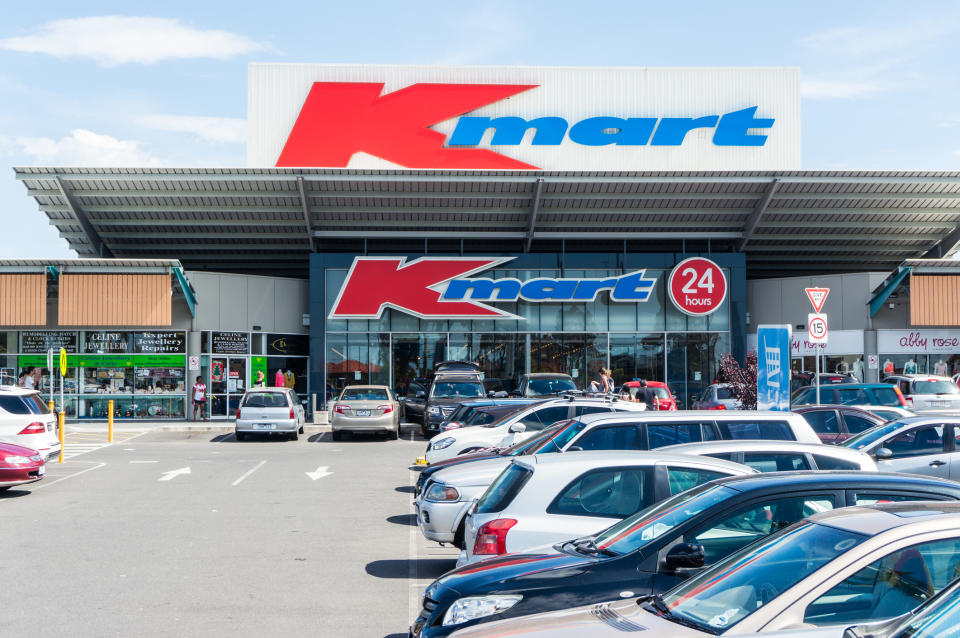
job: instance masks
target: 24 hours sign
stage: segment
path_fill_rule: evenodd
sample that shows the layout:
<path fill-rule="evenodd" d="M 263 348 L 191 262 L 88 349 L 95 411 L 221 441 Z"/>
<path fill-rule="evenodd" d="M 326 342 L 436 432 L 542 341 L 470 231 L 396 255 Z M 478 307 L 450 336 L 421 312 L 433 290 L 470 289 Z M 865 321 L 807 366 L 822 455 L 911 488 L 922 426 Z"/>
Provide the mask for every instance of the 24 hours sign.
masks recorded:
<path fill-rule="evenodd" d="M 722 269 L 714 261 L 701 257 L 691 257 L 678 264 L 672 271 L 668 280 L 667 290 L 672 301 L 677 308 L 688 315 L 697 316 L 709 315 L 719 309 L 726 297 L 728 285 L 726 277 Z"/>

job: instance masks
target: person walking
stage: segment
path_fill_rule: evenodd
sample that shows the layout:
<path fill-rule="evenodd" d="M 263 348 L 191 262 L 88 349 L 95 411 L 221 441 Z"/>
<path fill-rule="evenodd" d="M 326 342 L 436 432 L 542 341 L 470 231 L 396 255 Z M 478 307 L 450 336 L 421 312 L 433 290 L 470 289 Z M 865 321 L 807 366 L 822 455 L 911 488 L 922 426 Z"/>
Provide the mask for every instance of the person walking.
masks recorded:
<path fill-rule="evenodd" d="M 656 410 L 658 401 L 656 394 L 653 390 L 647 386 L 646 380 L 642 379 L 639 382 L 640 386 L 636 395 L 637 401 L 646 404 L 648 410 Z"/>
<path fill-rule="evenodd" d="M 196 381 L 193 387 L 193 407 L 192 420 L 197 422 L 197 416 L 198 410 L 202 420 L 205 420 L 203 413 L 203 406 L 205 399 L 206 387 L 202 380 L 202 376 L 197 376 Z"/>

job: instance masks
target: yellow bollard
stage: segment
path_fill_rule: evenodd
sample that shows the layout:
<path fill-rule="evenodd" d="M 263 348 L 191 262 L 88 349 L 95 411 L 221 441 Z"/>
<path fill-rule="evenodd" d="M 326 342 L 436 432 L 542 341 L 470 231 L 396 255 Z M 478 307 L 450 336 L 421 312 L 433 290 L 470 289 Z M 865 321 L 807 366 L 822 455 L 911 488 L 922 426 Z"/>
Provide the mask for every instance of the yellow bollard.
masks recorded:
<path fill-rule="evenodd" d="M 52 412 L 55 412 L 55 402 L 51 399 L 48 403 L 49 410 Z"/>
<path fill-rule="evenodd" d="M 65 413 L 61 410 L 58 414 L 58 433 L 60 445 L 60 451 L 58 461 L 58 463 L 64 463 L 64 429 Z"/>
<path fill-rule="evenodd" d="M 113 436 L 114 414 L 114 400 L 108 400 L 108 442 L 113 442 Z"/>

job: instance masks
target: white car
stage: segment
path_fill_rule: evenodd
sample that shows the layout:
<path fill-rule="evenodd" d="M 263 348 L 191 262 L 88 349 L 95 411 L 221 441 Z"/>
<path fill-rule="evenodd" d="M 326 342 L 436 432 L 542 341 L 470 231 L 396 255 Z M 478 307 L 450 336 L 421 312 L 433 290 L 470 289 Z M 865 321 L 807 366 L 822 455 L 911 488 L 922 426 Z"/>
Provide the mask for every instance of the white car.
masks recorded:
<path fill-rule="evenodd" d="M 955 480 L 960 478 L 960 450 L 956 449 L 955 441 L 960 433 L 960 417 L 925 415 L 900 419 L 879 425 L 842 442 L 842 447 L 859 451 L 869 455 L 875 459 L 880 471 L 920 474 Z"/>
<path fill-rule="evenodd" d="M 0 386 L 0 441 L 31 448 L 38 451 L 45 459 L 51 459 L 59 455 L 60 447 L 56 415 L 50 410 L 37 391 L 13 386 Z"/>
<path fill-rule="evenodd" d="M 624 631 L 649 631 L 649 636 L 682 637 L 730 636 L 872 622 L 905 615 L 949 585 L 960 567 L 960 503 L 907 502 L 892 504 L 844 508 L 816 514 L 793 524 L 733 554 L 661 595 L 634 596 L 626 591 L 620 600 L 477 625 L 450 634 L 459 638 L 530 635 L 549 637 L 620 637 Z"/>
<path fill-rule="evenodd" d="M 479 499 L 466 520 L 464 549 L 457 563 L 458 567 L 498 555 L 522 552 L 530 549 L 596 533 L 650 505 L 700 484 L 719 478 L 757 473 L 751 468 L 727 461 L 657 452 L 631 451 L 616 452 L 596 451 L 538 455 L 518 458 L 505 468 Z"/>
<path fill-rule="evenodd" d="M 579 417 L 587 414 L 608 413 L 615 411 L 645 411 L 646 405 L 601 398 L 583 398 L 565 397 L 535 403 L 505 418 L 486 425 L 461 428 L 455 431 L 441 432 L 429 441 L 425 457 L 428 464 L 445 460 L 466 453 L 486 448 L 505 447 L 530 437 L 555 422 Z"/>
<path fill-rule="evenodd" d="M 960 388 L 952 378 L 944 376 L 928 375 L 889 375 L 883 382 L 897 385 L 913 411 L 918 413 L 960 410 Z"/>
<path fill-rule="evenodd" d="M 289 388 L 272 387 L 249 388 L 245 393 L 237 410 L 237 416 L 235 424 L 235 436 L 238 441 L 244 440 L 250 433 L 282 434 L 296 441 L 304 431 L 305 421 L 305 411 L 293 390 Z"/>
<path fill-rule="evenodd" d="M 845 470 L 878 471 L 877 462 L 868 455 L 856 450 L 834 445 L 803 443 L 787 441 L 750 441 L 718 441 L 675 445 L 659 448 L 659 452 L 712 457 L 746 465 L 760 472 L 770 472 L 816 470 Z"/>

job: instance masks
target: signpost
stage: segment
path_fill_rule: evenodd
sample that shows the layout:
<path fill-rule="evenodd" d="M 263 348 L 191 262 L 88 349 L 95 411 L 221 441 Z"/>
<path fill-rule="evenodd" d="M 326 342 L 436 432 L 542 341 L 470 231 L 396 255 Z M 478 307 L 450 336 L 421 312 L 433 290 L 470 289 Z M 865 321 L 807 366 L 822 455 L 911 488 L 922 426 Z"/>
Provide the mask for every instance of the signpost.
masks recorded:
<path fill-rule="evenodd" d="M 47 363 L 46 368 L 48 372 L 49 401 L 53 402 L 53 380 L 55 375 L 54 370 L 54 348 L 49 348 L 47 352 Z"/>
<path fill-rule="evenodd" d="M 828 326 L 826 314 L 821 312 L 830 291 L 830 288 L 805 288 L 805 292 L 815 312 L 808 315 L 808 330 L 810 341 L 815 344 L 817 350 L 815 371 L 816 379 L 816 402 L 820 405 L 820 364 L 821 354 L 820 350 L 827 342 Z"/>
<path fill-rule="evenodd" d="M 57 462 L 62 463 L 64 459 L 64 446 L 65 434 L 64 430 L 65 424 L 64 382 L 64 378 L 67 370 L 67 356 L 66 349 L 62 347 L 60 348 L 59 366 L 61 375 L 60 394 L 60 411 L 58 415 L 58 431 L 60 446 L 60 453 Z M 54 373 L 51 369 L 51 375 Z"/>
<path fill-rule="evenodd" d="M 701 257 L 692 257 L 682 261 L 673 269 L 669 277 L 667 288 L 669 296 L 676 307 L 686 314 L 696 316 L 708 315 L 719 309 L 727 295 L 727 280 L 721 268 L 714 261 Z"/>

